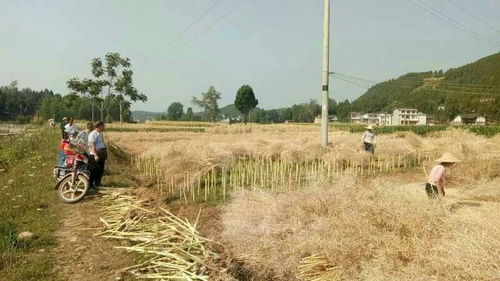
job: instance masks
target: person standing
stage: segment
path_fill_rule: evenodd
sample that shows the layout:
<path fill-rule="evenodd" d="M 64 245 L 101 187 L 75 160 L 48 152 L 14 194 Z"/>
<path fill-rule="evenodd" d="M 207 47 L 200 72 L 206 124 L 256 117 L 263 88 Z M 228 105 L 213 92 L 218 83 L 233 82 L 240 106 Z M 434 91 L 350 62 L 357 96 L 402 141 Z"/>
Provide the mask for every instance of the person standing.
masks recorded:
<path fill-rule="evenodd" d="M 62 139 L 66 139 L 67 137 L 65 126 L 68 124 L 68 119 L 67 117 L 63 117 L 62 120 L 61 124 L 60 122 L 60 127 L 62 135 Z"/>
<path fill-rule="evenodd" d="M 76 136 L 77 142 L 83 142 L 88 148 L 88 138 L 90 133 L 94 130 L 94 126 L 92 122 L 90 122 L 86 124 L 86 129 L 82 131 Z"/>
<path fill-rule="evenodd" d="M 104 141 L 103 134 L 105 127 L 103 120 L 96 123 L 95 128 L 89 135 L 88 138 L 89 149 L 90 153 L 90 158 L 94 161 L 90 170 L 90 181 L 89 183 L 91 188 L 98 188 L 101 184 L 101 180 L 103 176 L 105 167 L 105 162 L 107 158 L 107 154 L 106 147 Z"/>
<path fill-rule="evenodd" d="M 373 127 L 374 126 L 370 125 L 366 127 L 366 130 L 362 138 L 362 146 L 364 150 L 371 153 L 372 154 L 374 154 L 375 145 L 376 141 L 376 137 L 373 131 Z"/>
<path fill-rule="evenodd" d="M 437 196 L 445 197 L 445 186 L 446 168 L 453 166 L 456 163 L 461 161 L 449 153 L 445 153 L 442 157 L 436 160 L 439 164 L 435 165 L 432 169 L 428 176 L 428 180 L 425 187 L 425 190 L 428 196 L 434 199 L 439 197 Z"/>
<path fill-rule="evenodd" d="M 69 138 L 75 137 L 77 134 L 78 129 L 77 128 L 75 124 L 74 126 L 74 119 L 72 118 L 70 118 L 68 123 L 66 124 L 64 128 L 65 128 L 65 132 L 67 133 Z"/>

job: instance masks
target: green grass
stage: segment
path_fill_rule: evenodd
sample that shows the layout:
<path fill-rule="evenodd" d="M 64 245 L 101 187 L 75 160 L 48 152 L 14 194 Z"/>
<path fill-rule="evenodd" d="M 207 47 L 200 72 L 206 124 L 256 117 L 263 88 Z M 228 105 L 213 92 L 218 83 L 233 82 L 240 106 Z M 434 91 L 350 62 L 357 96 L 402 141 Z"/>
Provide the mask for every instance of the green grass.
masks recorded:
<path fill-rule="evenodd" d="M 470 126 L 466 128 L 468 129 L 468 130 L 476 134 L 481 135 L 488 137 L 492 137 L 496 135 L 496 134 L 500 134 L 500 126 Z"/>
<path fill-rule="evenodd" d="M 1 167 L 4 171 L 0 172 L 0 280 L 56 280 L 56 273 L 53 269 L 53 255 L 51 249 L 55 246 L 56 240 L 54 235 L 59 219 L 59 210 L 60 204 L 57 199 L 57 194 L 53 188 L 54 182 L 51 174 L 55 162 L 57 146 L 59 141 L 59 131 L 44 128 L 14 136 L 0 138 L 0 151 Z M 22 231 L 29 231 L 35 233 L 39 238 L 26 242 L 18 241 L 17 236 Z"/>
<path fill-rule="evenodd" d="M 426 135 L 433 132 L 442 131 L 446 130 L 452 127 L 448 126 L 438 125 L 440 126 L 374 126 L 375 133 L 380 134 L 389 134 L 399 132 L 409 131 L 419 135 Z M 458 126 L 453 128 L 468 130 L 473 133 L 484 136 L 491 137 L 497 134 L 500 134 L 500 126 L 488 125 L 490 126 Z M 337 123 L 330 125 L 330 129 L 341 131 L 348 131 L 354 133 L 364 132 L 366 125 L 361 124 L 343 123 Z"/>

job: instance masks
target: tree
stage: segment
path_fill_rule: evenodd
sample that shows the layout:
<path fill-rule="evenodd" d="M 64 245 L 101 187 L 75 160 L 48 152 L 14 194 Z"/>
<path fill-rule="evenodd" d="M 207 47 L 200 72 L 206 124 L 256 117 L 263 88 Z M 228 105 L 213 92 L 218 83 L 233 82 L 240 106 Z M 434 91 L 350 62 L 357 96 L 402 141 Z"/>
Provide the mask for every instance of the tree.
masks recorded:
<path fill-rule="evenodd" d="M 192 108 L 190 107 L 188 107 L 186 111 L 186 113 L 182 118 L 183 121 L 193 121 L 194 119 L 194 113 Z"/>
<path fill-rule="evenodd" d="M 210 86 L 207 92 L 201 94 L 200 98 L 194 97 L 193 96 L 192 103 L 202 108 L 204 112 L 205 121 L 216 122 L 219 111 L 218 102 L 216 101 L 220 99 L 221 93 L 216 90 L 214 86 Z"/>
<path fill-rule="evenodd" d="M 179 102 L 175 102 L 171 103 L 167 110 L 167 120 L 176 121 L 181 120 L 184 114 L 183 109 L 183 105 Z"/>
<path fill-rule="evenodd" d="M 105 119 L 104 112 L 106 112 L 106 118 L 109 122 L 109 112 L 110 102 L 114 99 L 118 102 L 119 108 L 120 122 L 122 122 L 123 112 L 123 107 L 128 99 L 132 102 L 141 101 L 146 102 L 147 98 L 144 94 L 139 94 L 137 90 L 133 85 L 132 79 L 133 73 L 131 69 L 130 58 L 121 57 L 118 53 L 107 53 L 104 59 L 105 65 L 101 58 L 94 58 L 91 62 L 91 72 L 94 79 L 85 79 L 81 80 L 77 78 L 72 78 L 67 81 L 67 87 L 75 93 L 90 97 L 92 104 L 97 103 L 100 114 L 101 120 Z"/>
<path fill-rule="evenodd" d="M 235 106 L 244 116 L 244 119 L 245 125 L 248 121 L 248 117 L 250 110 L 254 109 L 258 105 L 258 101 L 255 97 L 253 90 L 249 85 L 243 85 L 237 92 L 237 94 L 234 102 Z"/>

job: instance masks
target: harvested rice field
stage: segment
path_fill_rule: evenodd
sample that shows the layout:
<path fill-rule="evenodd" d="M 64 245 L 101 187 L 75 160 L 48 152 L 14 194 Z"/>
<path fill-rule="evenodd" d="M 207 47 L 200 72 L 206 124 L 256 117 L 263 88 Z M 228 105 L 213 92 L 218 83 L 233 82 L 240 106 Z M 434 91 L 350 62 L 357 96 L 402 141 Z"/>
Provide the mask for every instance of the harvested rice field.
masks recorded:
<path fill-rule="evenodd" d="M 106 138 L 115 151 L 119 151 L 137 174 L 138 187 L 108 193 L 103 196 L 104 228 L 100 235 L 108 239 L 122 241 L 122 249 L 143 256 L 143 262 L 127 269 L 134 278 L 160 280 L 426 280 L 500 280 L 500 135 L 485 137 L 460 129 L 447 129 L 420 135 L 409 132 L 397 132 L 378 136 L 374 155 L 361 150 L 361 133 L 332 130 L 329 137 L 331 143 L 326 151 L 319 146 L 319 132 L 317 127 L 304 125 L 216 125 L 192 127 L 204 129 L 197 131 L 165 131 L 140 129 L 163 124 L 135 125 L 133 131 L 113 129 L 106 133 Z M 424 190 L 426 178 L 436 159 L 446 152 L 450 152 L 463 161 L 447 170 L 445 198 L 430 200 Z M 188 128 L 186 124 L 174 124 L 164 126 Z"/>

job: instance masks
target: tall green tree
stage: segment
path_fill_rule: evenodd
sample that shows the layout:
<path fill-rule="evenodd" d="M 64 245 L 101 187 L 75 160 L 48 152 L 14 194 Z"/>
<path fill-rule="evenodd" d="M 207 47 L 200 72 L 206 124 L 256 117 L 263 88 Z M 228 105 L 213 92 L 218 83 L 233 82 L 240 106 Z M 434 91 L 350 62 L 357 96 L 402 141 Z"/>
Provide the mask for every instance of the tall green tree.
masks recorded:
<path fill-rule="evenodd" d="M 258 105 L 258 101 L 255 97 L 253 90 L 249 85 L 242 85 L 237 92 L 236 98 L 234 103 L 236 108 L 244 115 L 244 121 L 246 125 L 247 123 L 250 110 L 254 109 Z"/>
<path fill-rule="evenodd" d="M 194 121 L 194 113 L 192 108 L 190 107 L 188 107 L 186 111 L 186 113 L 183 117 L 182 120 L 187 121 Z"/>
<path fill-rule="evenodd" d="M 92 79 L 84 79 L 72 78 L 67 81 L 67 86 L 75 93 L 90 97 L 93 102 L 95 101 L 100 112 L 101 121 L 105 119 L 104 113 L 106 113 L 106 120 L 109 121 L 110 117 L 109 112 L 110 104 L 114 98 L 118 103 L 119 107 L 120 122 L 122 122 L 123 116 L 123 105 L 129 100 L 130 102 L 143 101 L 147 100 L 146 96 L 138 93 L 137 89 L 133 85 L 132 79 L 133 73 L 131 69 L 131 63 L 129 58 L 123 57 L 119 54 L 115 52 L 110 52 L 105 55 L 104 59 L 98 58 L 91 59 L 91 69 Z"/>
<path fill-rule="evenodd" d="M 167 120 L 176 121 L 181 120 L 184 114 L 183 107 L 183 105 L 179 102 L 175 102 L 171 103 L 167 110 Z"/>
<path fill-rule="evenodd" d="M 203 109 L 204 113 L 204 117 L 206 121 L 214 122 L 218 120 L 217 119 L 219 112 L 218 100 L 221 98 L 221 93 L 216 90 L 214 86 L 210 86 L 207 92 L 201 94 L 199 98 L 194 96 L 192 99 L 192 103 L 198 106 Z"/>

